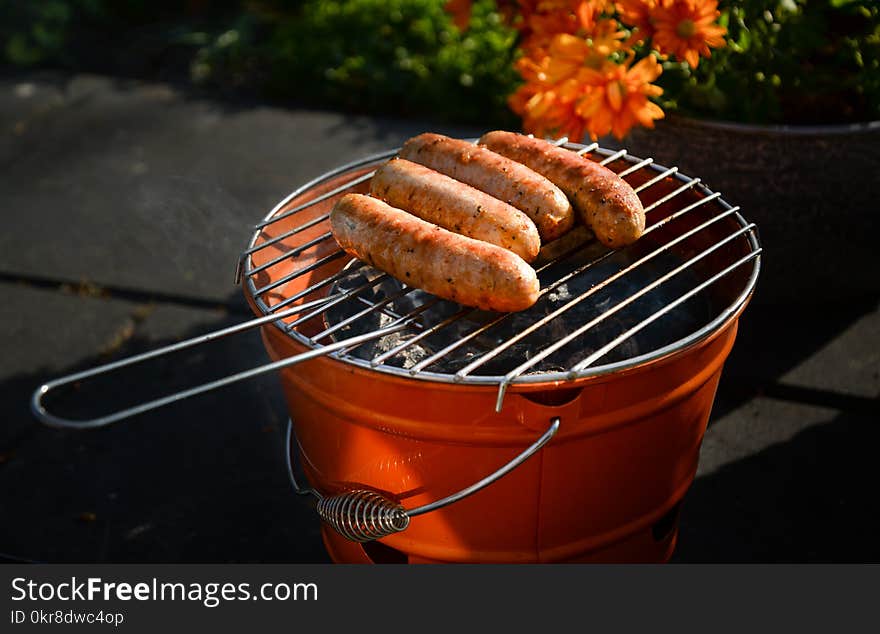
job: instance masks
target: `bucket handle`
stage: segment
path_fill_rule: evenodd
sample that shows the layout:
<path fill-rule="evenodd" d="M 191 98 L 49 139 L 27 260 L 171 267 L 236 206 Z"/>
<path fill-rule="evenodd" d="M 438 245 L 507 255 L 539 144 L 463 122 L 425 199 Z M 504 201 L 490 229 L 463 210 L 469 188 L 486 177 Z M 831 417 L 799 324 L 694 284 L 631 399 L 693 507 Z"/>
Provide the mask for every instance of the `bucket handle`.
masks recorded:
<path fill-rule="evenodd" d="M 436 501 L 411 509 L 407 509 L 378 492 L 361 488 L 352 489 L 332 496 L 325 496 L 313 488 L 300 486 L 295 475 L 293 441 L 295 436 L 292 419 L 288 419 L 286 435 L 286 461 L 289 478 L 295 492 L 299 495 L 313 495 L 317 500 L 317 513 L 322 520 L 341 535 L 352 541 L 364 543 L 385 537 L 406 530 L 412 517 L 440 509 L 475 493 L 496 481 L 523 463 L 551 440 L 558 430 L 561 422 L 559 417 L 553 417 L 548 429 L 532 444 L 510 461 L 489 475 L 462 490 Z"/>
<path fill-rule="evenodd" d="M 43 400 L 52 390 L 96 376 L 113 372 L 122 368 L 210 342 L 325 305 L 343 295 L 343 293 L 305 303 L 290 309 L 250 320 L 173 344 L 65 376 L 47 382 L 36 389 L 31 398 L 31 411 L 38 420 L 49 427 L 75 429 L 89 429 L 107 426 L 127 418 L 174 403 L 231 384 L 367 342 L 404 329 L 414 322 L 415 316 L 397 318 L 386 326 L 364 334 L 348 338 L 296 355 L 262 365 L 162 397 L 91 419 L 73 419 L 60 417 L 47 410 Z"/>

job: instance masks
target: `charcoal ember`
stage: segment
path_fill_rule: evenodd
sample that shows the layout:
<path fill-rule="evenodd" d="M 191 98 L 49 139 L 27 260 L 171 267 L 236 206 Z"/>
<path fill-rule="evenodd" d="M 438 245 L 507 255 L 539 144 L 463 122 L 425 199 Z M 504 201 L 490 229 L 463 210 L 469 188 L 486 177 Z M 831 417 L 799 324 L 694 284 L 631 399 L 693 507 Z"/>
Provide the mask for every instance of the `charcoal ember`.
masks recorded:
<path fill-rule="evenodd" d="M 454 355 L 441 358 L 425 369 L 429 372 L 444 374 L 454 374 L 464 367 L 472 361 L 482 355 L 484 351 L 477 352 L 471 348 L 465 348 L 455 351 Z"/>
<path fill-rule="evenodd" d="M 518 343 L 511 346 L 501 354 L 481 366 L 477 374 L 494 376 L 499 375 L 503 375 L 512 370 L 529 357 L 535 348 L 528 344 Z"/>
<path fill-rule="evenodd" d="M 364 314 L 333 333 L 334 340 L 367 333 L 409 317 L 412 321 L 405 330 L 392 333 L 348 351 L 351 355 L 369 361 L 415 338 L 421 333 L 447 320 L 447 324 L 384 360 L 382 364 L 408 369 L 443 350 L 444 354 L 423 369 L 430 373 L 454 374 L 478 359 L 485 359 L 469 373 L 478 376 L 502 376 L 525 364 L 523 374 L 567 371 L 612 342 L 616 344 L 591 362 L 592 367 L 617 362 L 647 354 L 684 338 L 709 322 L 714 310 L 707 294 L 700 293 L 656 319 L 656 314 L 699 283 L 698 275 L 688 269 L 676 272 L 682 261 L 668 252 L 652 256 L 650 264 L 627 268 L 645 254 L 626 251 L 610 252 L 601 248 L 585 248 L 567 261 L 551 265 L 541 272 L 543 295 L 531 309 L 508 315 L 467 308 L 409 287 L 371 267 L 355 262 L 333 286 L 331 293 L 347 292 L 351 295 L 324 313 L 328 326 L 344 322 L 360 311 Z M 636 335 L 616 340 L 648 318 L 654 319 L 647 327 L 641 325 Z M 542 351 L 558 344 L 558 349 L 545 356 Z M 584 330 L 574 338 L 569 336 L 580 328 Z"/>
<path fill-rule="evenodd" d="M 375 341 L 362 345 L 363 349 L 358 351 L 357 356 L 371 360 L 378 356 L 388 352 L 413 338 L 413 335 L 399 332 L 395 332 L 384 336 Z M 391 365 L 408 369 L 431 354 L 431 351 L 417 343 L 413 343 L 385 360 L 384 363 Z"/>

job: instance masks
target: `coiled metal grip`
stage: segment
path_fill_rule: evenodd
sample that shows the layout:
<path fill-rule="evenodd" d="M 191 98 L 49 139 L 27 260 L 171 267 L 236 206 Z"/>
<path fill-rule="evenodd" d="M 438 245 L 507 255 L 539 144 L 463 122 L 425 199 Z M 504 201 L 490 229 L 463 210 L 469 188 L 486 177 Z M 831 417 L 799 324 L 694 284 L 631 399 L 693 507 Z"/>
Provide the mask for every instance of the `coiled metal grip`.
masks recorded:
<path fill-rule="evenodd" d="M 554 436 L 560 425 L 560 418 L 551 419 L 551 425 L 543 435 L 511 461 L 478 482 L 458 492 L 434 502 L 409 510 L 377 492 L 364 489 L 356 489 L 326 497 L 314 489 L 300 486 L 294 472 L 293 456 L 295 451 L 293 425 L 292 420 L 288 419 L 286 459 L 289 477 L 295 492 L 300 495 L 313 495 L 317 500 L 317 511 L 320 519 L 349 540 L 362 543 L 382 538 L 406 530 L 412 517 L 444 507 L 472 494 L 501 478 L 533 455 Z"/>
<path fill-rule="evenodd" d="M 410 522 L 410 517 L 402 506 L 373 491 L 363 490 L 357 490 L 319 499 L 317 505 L 317 511 L 320 518 L 342 535 L 354 542 L 366 542 L 382 538 L 406 529 Z"/>

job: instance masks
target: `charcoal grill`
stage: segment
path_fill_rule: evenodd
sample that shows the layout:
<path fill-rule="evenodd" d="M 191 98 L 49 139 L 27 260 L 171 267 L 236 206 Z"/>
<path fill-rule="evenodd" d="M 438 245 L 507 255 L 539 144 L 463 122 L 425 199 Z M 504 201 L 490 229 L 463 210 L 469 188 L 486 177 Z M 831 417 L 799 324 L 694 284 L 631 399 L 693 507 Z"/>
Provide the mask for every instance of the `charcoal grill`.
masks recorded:
<path fill-rule="evenodd" d="M 591 240 L 561 242 L 545 250 L 536 265 L 542 289 L 538 303 L 522 313 L 496 314 L 456 305 L 407 286 L 339 250 L 329 231 L 329 211 L 336 199 L 348 192 L 366 192 L 374 169 L 396 153 L 396 149 L 346 164 L 307 183 L 286 197 L 259 223 L 239 263 L 236 275 L 257 318 L 249 322 L 47 383 L 35 392 L 32 404 L 36 417 L 53 426 L 97 427 L 262 373 L 279 370 L 293 421 L 288 428 L 290 476 L 298 493 L 316 496 L 327 550 L 338 561 L 369 561 L 376 554 L 357 543 L 377 540 L 408 561 L 486 561 L 665 560 L 675 545 L 678 506 L 694 476 L 698 451 L 724 360 L 733 344 L 738 317 L 752 295 L 759 272 L 761 250 L 755 225 L 697 179 L 626 153 L 559 140 L 560 145 L 610 167 L 634 187 L 646 209 L 647 230 L 637 243 L 614 252 Z M 259 326 L 272 363 L 85 422 L 49 414 L 41 400 L 51 389 Z M 291 457 L 299 456 L 311 487 L 300 487 Z"/>

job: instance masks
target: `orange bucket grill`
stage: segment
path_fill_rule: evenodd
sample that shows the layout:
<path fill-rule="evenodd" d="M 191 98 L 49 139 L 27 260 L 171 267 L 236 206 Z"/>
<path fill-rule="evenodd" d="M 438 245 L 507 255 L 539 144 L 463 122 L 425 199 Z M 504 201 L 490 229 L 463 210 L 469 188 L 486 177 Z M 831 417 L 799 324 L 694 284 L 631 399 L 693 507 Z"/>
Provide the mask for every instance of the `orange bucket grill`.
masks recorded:
<path fill-rule="evenodd" d="M 334 561 L 483 562 L 655 562 L 668 560 L 676 543 L 679 505 L 694 478 L 701 444 L 724 362 L 734 343 L 738 322 L 758 279 L 761 252 L 755 228 L 717 194 L 678 171 L 593 145 L 567 144 L 568 148 L 610 166 L 633 186 L 645 206 L 648 227 L 637 243 L 616 252 L 595 243 L 567 244 L 536 263 L 542 295 L 534 307 L 517 314 L 488 313 L 458 306 L 405 286 L 341 252 L 329 231 L 328 214 L 336 198 L 350 191 L 366 191 L 373 169 L 395 153 L 387 152 L 332 170 L 289 195 L 260 223 L 238 267 L 246 298 L 257 317 L 244 323 L 51 381 L 37 389 L 32 398 L 34 416 L 52 427 L 96 428 L 264 373 L 278 371 L 293 422 L 288 431 L 287 461 L 295 490 L 316 497 L 325 545 Z M 89 420 L 73 420 L 48 412 L 43 400 L 53 389 L 259 327 L 271 363 Z M 312 488 L 301 488 L 293 463 L 299 463 Z"/>
<path fill-rule="evenodd" d="M 676 531 L 657 528 L 683 498 L 696 472 L 699 449 L 722 368 L 736 335 L 735 318 L 715 337 L 680 355 L 629 371 L 627 375 L 581 380 L 571 401 L 553 407 L 535 402 L 556 386 L 537 386 L 510 394 L 500 415 L 494 412 L 495 388 L 431 385 L 352 368 L 339 368 L 340 362 L 323 358 L 281 374 L 285 396 L 296 425 L 297 446 L 306 474 L 316 488 L 328 494 L 366 486 L 393 496 L 407 507 L 428 503 L 461 489 L 496 469 L 533 442 L 555 416 L 562 421 L 557 436 L 539 454 L 484 490 L 445 508 L 412 519 L 406 531 L 384 538 L 383 543 L 416 561 L 485 562 L 620 561 L 665 561 L 672 553 Z M 359 547 L 324 525 L 324 539 L 331 556 L 338 561 L 368 560 Z M 263 338 L 273 360 L 290 354 L 297 346 L 277 330 L 267 328 Z"/>
<path fill-rule="evenodd" d="M 694 479 L 701 444 L 724 362 L 733 346 L 739 316 L 749 298 L 758 273 L 760 249 L 753 229 L 730 206 L 695 180 L 631 157 L 571 144 L 616 168 L 637 189 L 649 214 L 648 252 L 675 251 L 684 259 L 698 257 L 699 292 L 708 295 L 716 308 L 708 322 L 679 340 L 643 354 L 607 365 L 499 376 L 458 375 L 415 364 L 416 370 L 388 363 L 388 353 L 362 359 L 345 350 L 279 372 L 295 430 L 291 448 L 310 483 L 323 498 L 357 490 L 376 492 L 405 509 L 414 509 L 463 490 L 524 452 L 557 419 L 560 425 L 552 440 L 504 477 L 453 504 L 411 518 L 404 530 L 383 536 L 379 545 L 353 542 L 325 523 L 322 528 L 325 545 L 334 561 L 483 562 L 666 561 L 676 542 L 679 504 Z M 366 191 L 371 170 L 389 155 L 380 155 L 318 178 L 281 203 L 259 227 L 245 258 L 245 295 L 256 314 L 263 315 L 333 295 L 349 259 L 333 242 L 326 217 L 336 198 L 350 191 Z M 324 308 L 262 326 L 262 337 L 270 357 L 277 362 L 349 335 L 331 326 Z M 351 318 L 387 309 L 349 298 Z M 573 333 L 582 323 L 564 323 Z M 386 319 L 407 317 L 390 311 Z"/>

